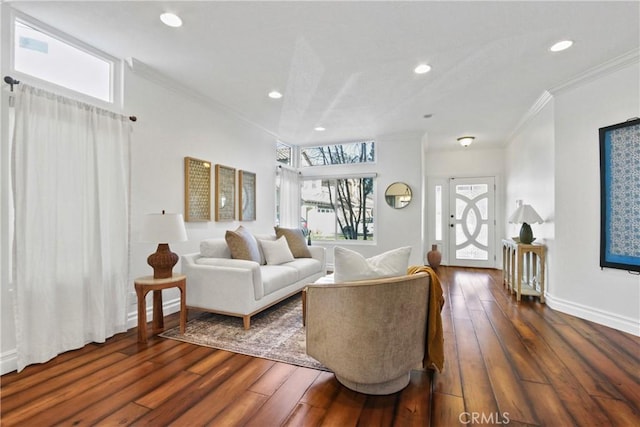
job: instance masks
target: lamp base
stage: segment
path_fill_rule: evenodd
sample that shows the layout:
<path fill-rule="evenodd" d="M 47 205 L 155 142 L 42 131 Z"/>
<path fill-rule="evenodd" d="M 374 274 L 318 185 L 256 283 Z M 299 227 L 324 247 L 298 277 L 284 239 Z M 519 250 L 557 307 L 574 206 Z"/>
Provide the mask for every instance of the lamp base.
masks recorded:
<path fill-rule="evenodd" d="M 534 239 L 532 230 L 529 224 L 525 223 L 523 223 L 519 234 L 520 242 L 521 243 L 526 244 L 530 244 L 532 243 Z"/>
<path fill-rule="evenodd" d="M 172 269 L 177 263 L 179 259 L 178 255 L 170 251 L 169 245 L 166 243 L 159 243 L 156 252 L 150 255 L 147 259 L 148 264 L 154 269 L 154 279 L 168 278 L 172 277 Z"/>

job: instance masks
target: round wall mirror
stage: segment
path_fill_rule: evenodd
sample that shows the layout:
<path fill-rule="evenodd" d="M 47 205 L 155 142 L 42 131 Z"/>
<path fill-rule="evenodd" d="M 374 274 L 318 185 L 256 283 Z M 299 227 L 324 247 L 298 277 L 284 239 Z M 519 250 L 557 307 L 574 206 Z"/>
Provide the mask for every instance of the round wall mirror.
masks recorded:
<path fill-rule="evenodd" d="M 388 186 L 385 192 L 385 200 L 389 206 L 395 209 L 401 209 L 405 207 L 411 202 L 412 196 L 411 188 L 405 183 L 400 182 L 396 182 Z"/>

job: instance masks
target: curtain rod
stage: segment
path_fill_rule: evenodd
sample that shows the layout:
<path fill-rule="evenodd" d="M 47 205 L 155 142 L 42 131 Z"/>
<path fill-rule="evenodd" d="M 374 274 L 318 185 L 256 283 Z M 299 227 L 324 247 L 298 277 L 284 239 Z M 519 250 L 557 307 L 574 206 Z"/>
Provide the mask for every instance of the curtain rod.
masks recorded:
<path fill-rule="evenodd" d="M 10 85 L 10 90 L 12 93 L 14 89 L 14 85 L 20 84 L 20 81 L 17 80 L 10 76 L 4 76 L 4 82 Z M 130 116 L 128 117 L 130 121 L 135 122 L 137 121 L 137 117 L 135 116 Z"/>

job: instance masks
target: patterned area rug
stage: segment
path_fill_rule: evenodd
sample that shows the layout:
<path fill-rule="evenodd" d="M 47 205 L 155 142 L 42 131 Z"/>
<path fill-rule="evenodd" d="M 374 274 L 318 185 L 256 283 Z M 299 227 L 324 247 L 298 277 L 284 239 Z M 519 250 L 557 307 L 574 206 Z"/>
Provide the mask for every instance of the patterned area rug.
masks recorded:
<path fill-rule="evenodd" d="M 302 324 L 302 311 L 300 295 L 294 296 L 252 317 L 250 330 L 244 330 L 241 318 L 207 313 L 202 313 L 196 318 L 188 321 L 185 334 L 180 334 L 178 326 L 164 332 L 160 336 L 181 341 L 286 363 L 321 370 L 329 370 L 320 363 L 306 354 L 306 339 L 305 330 Z"/>

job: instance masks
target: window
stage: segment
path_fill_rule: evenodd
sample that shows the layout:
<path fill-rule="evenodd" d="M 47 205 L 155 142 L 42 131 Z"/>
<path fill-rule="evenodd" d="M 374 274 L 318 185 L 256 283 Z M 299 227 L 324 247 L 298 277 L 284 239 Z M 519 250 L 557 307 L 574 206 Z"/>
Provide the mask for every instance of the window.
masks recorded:
<path fill-rule="evenodd" d="M 108 102 L 113 102 L 114 61 L 96 53 L 89 53 L 89 48 L 80 48 L 78 43 L 70 43 L 37 29 L 36 26 L 19 19 L 14 19 L 14 34 L 13 67 L 15 71 L 29 75 L 41 80 Z"/>
<path fill-rule="evenodd" d="M 292 165 L 293 155 L 292 157 L 293 150 L 293 146 L 278 141 L 276 148 L 276 159 L 278 163 L 284 164 L 290 166 L 294 166 Z"/>
<path fill-rule="evenodd" d="M 442 222 L 442 185 L 436 185 L 435 188 L 435 239 L 437 241 L 442 241 L 443 237 L 442 236 L 443 231 Z"/>
<path fill-rule="evenodd" d="M 375 145 L 373 141 L 367 141 L 365 142 L 360 142 L 312 147 L 302 147 L 300 155 L 301 166 L 305 167 L 349 164 L 366 163 L 373 163 L 375 160 Z"/>
<path fill-rule="evenodd" d="M 343 240 L 374 240 L 374 192 L 375 180 L 373 176 L 368 177 L 346 178 L 315 178 L 303 179 L 301 187 L 301 216 L 303 223 L 311 236 L 312 240 L 328 241 Z"/>

